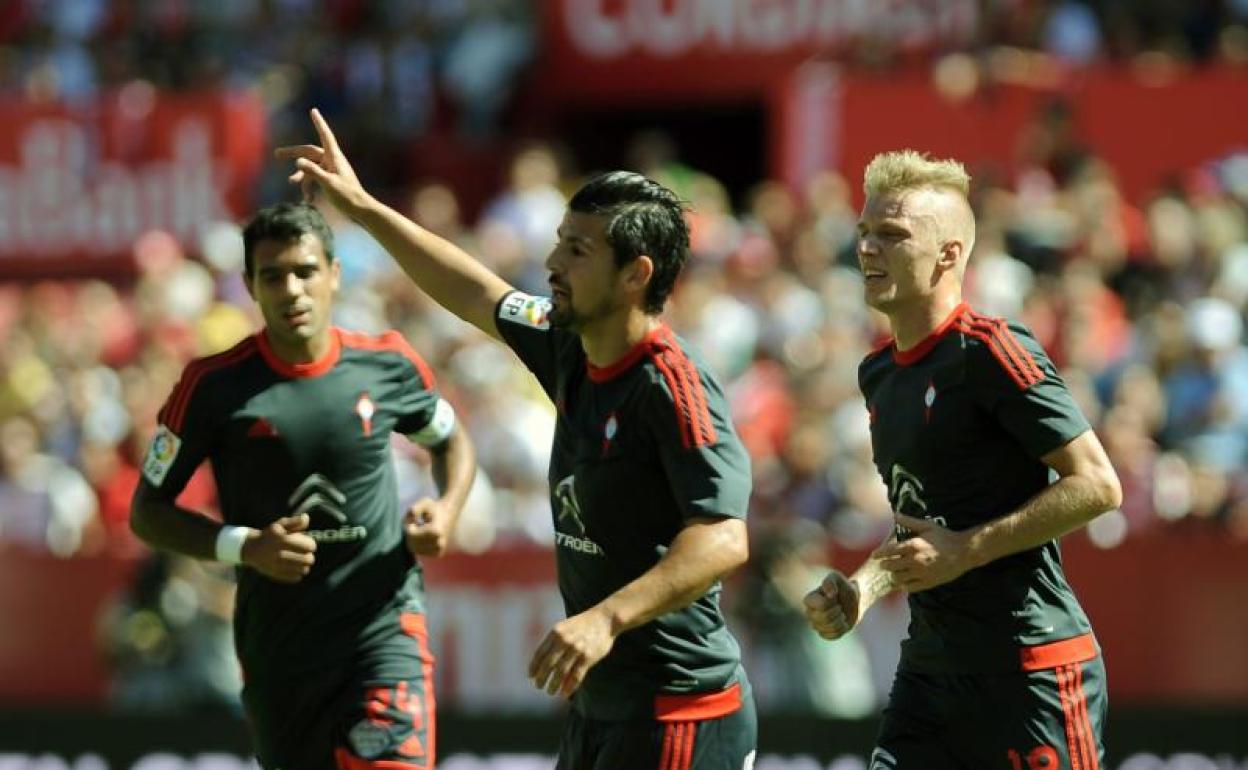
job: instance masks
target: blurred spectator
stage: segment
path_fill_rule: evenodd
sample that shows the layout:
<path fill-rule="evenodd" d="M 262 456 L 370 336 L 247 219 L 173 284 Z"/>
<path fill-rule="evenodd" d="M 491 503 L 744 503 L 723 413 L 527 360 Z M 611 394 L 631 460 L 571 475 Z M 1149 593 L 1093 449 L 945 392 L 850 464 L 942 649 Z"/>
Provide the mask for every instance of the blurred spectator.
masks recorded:
<path fill-rule="evenodd" d="M 142 564 L 132 587 L 107 610 L 101 622 L 100 645 L 113 670 L 110 704 L 120 711 L 165 715 L 172 712 L 225 711 L 241 715 L 241 672 L 234 653 L 232 618 L 235 592 L 231 567 L 155 552 Z"/>
<path fill-rule="evenodd" d="M 775 527 L 755 532 L 752 557 L 741 575 L 736 578 L 737 590 L 731 597 L 736 616 L 741 620 L 744 646 L 759 709 L 783 713 L 810 713 L 839 718 L 859 718 L 874 712 L 879 700 L 870 676 L 871 667 L 858 635 L 852 633 L 836 644 L 828 644 L 809 631 L 802 608 L 802 597 L 826 572 L 826 548 L 816 525 Z"/>
<path fill-rule="evenodd" d="M 60 459 L 42 452 L 39 431 L 32 421 L 20 416 L 12 416 L 0 423 L 0 538 L 62 557 L 72 556 L 85 548 L 99 548 L 100 538 L 97 501 L 91 488 L 78 470 Z"/>

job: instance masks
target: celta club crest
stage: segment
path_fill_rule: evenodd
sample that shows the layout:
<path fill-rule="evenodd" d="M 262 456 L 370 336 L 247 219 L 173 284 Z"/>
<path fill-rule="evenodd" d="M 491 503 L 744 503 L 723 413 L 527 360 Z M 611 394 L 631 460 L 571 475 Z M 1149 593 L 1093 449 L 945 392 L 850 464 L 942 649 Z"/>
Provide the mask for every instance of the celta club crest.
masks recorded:
<path fill-rule="evenodd" d="M 930 380 L 924 395 L 924 412 L 925 422 L 930 422 L 931 412 L 937 396 L 937 391 L 933 383 Z"/>
<path fill-rule="evenodd" d="M 372 419 L 376 411 L 376 408 L 367 391 L 363 391 L 360 395 L 356 403 L 355 410 L 361 422 L 362 431 L 365 436 L 371 435 Z"/>
<path fill-rule="evenodd" d="M 582 535 L 586 532 L 579 503 L 575 494 L 575 478 L 572 474 L 558 482 L 555 491 L 555 499 L 559 509 L 557 520 L 561 522 L 570 517 Z"/>

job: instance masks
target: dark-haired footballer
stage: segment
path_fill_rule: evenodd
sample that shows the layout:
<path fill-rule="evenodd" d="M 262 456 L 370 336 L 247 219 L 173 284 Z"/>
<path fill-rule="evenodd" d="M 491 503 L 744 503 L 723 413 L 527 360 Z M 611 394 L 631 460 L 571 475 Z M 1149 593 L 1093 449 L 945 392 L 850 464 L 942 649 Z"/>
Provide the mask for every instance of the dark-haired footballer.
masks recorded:
<path fill-rule="evenodd" d="M 532 658 L 529 673 L 537 687 L 571 698 L 572 710 L 559 749 L 559 770 L 615 770 L 631 768 L 743 770 L 752 764 L 757 720 L 738 648 L 719 608 L 720 578 L 746 561 L 748 550 L 745 523 L 750 486 L 749 460 L 732 426 L 722 390 L 707 369 L 663 323 L 659 315 L 688 254 L 688 232 L 681 203 L 671 191 L 640 175 L 618 171 L 593 178 L 573 196 L 548 260 L 552 297 L 529 296 L 516 290 L 464 252 L 377 202 L 363 189 L 323 118 L 312 112 L 320 144 L 285 148 L 278 154 L 296 160 L 292 182 L 316 184 L 337 208 L 371 231 L 420 287 L 451 311 L 512 348 L 534 374 L 557 408 L 557 424 L 549 475 L 556 542 L 558 581 L 568 615 L 547 634 Z"/>
<path fill-rule="evenodd" d="M 903 151 L 877 155 L 865 171 L 866 200 L 859 223 L 858 255 L 864 278 L 866 303 L 887 315 L 894 337 L 860 364 L 859 381 L 870 419 L 874 461 L 889 491 L 898 529 L 849 579 L 834 571 L 804 599 L 811 626 L 826 639 L 844 635 L 879 598 L 898 589 L 908 593 L 912 619 L 871 761 L 871 770 L 954 770 L 958 768 L 1000 768 L 1004 770 L 1097 770 L 1103 760 L 1101 733 L 1106 709 L 1105 668 L 1091 627 L 1062 571 L 1057 539 L 1121 503 L 1121 485 L 1102 447 L 1044 351 L 1025 327 L 976 313 L 961 298 L 962 279 L 975 237 L 974 215 L 968 201 L 969 177 L 960 163 Z"/>
<path fill-rule="evenodd" d="M 237 565 L 236 647 L 244 675 L 243 700 L 261 764 L 268 770 L 433 770 L 435 758 L 433 660 L 427 646 L 420 557 L 442 554 L 476 473 L 473 448 L 422 359 L 394 331 L 375 338 L 330 326 L 332 300 L 340 279 L 330 230 L 318 210 L 305 204 L 281 204 L 260 211 L 244 229 L 246 284 L 263 315 L 265 328 L 224 353 L 190 362 L 161 411 L 132 506 L 132 529 L 152 547 Z M 390 451 L 391 433 L 402 433 L 430 450 L 441 496 L 401 510 Z M 197 466 L 209 459 L 217 485 L 224 526 L 173 502 Z"/>

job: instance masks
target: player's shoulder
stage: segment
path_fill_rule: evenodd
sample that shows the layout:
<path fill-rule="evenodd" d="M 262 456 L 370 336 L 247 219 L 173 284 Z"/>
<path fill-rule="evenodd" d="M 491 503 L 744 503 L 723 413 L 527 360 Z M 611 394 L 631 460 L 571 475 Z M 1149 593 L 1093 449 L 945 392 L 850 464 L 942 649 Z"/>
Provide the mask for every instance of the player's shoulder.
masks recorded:
<path fill-rule="evenodd" d="M 425 381 L 431 385 L 433 381 L 432 372 L 423 357 L 415 350 L 400 332 L 390 329 L 377 334 L 349 330 L 335 327 L 334 332 L 337 336 L 344 352 L 348 352 L 352 357 L 385 362 L 401 362 L 412 365 Z"/>
<path fill-rule="evenodd" d="M 1020 389 L 1025 389 L 1045 379 L 1047 355 L 1033 333 L 1025 324 L 1000 317 L 983 314 L 969 307 L 957 320 L 955 328 L 961 335 L 971 371 L 990 377 L 1003 375 Z"/>
<path fill-rule="evenodd" d="M 683 442 L 687 448 L 717 443 L 719 435 L 714 415 L 720 415 L 721 421 L 727 411 L 722 388 L 696 349 L 680 338 L 666 326 L 662 326 L 649 336 L 641 347 L 642 369 L 647 375 L 641 380 L 647 391 L 645 400 L 655 417 L 665 422 L 669 417 L 678 424 Z"/>
<path fill-rule="evenodd" d="M 674 384 L 678 388 L 687 382 L 691 386 L 718 388 L 718 382 L 700 352 L 696 348 L 673 332 L 670 328 L 663 326 L 650 336 L 642 347 L 642 361 L 652 387 L 671 392 Z"/>
<path fill-rule="evenodd" d="M 861 360 L 858 367 L 858 379 L 860 388 L 865 394 L 876 380 L 894 367 L 895 363 L 893 357 L 894 341 L 891 337 L 874 346 Z"/>
<path fill-rule="evenodd" d="M 871 350 L 863 357 L 859 364 L 859 372 L 868 371 L 888 366 L 893 363 L 891 355 L 894 347 L 894 339 L 891 337 L 873 346 Z"/>
<path fill-rule="evenodd" d="M 240 378 L 234 376 L 240 367 L 245 366 L 260 354 L 259 335 L 250 335 L 225 351 L 192 359 L 184 368 L 180 378 L 157 417 L 161 424 L 169 426 L 176 432 L 181 430 L 189 411 L 200 411 L 206 408 L 211 409 L 210 402 L 205 402 L 203 394 L 216 392 L 221 387 L 240 382 Z"/>
<path fill-rule="evenodd" d="M 226 350 L 213 354 L 194 358 L 185 365 L 183 372 L 183 380 L 190 378 L 202 379 L 219 372 L 227 372 L 245 364 L 249 360 L 260 353 L 258 334 L 251 334 Z"/>

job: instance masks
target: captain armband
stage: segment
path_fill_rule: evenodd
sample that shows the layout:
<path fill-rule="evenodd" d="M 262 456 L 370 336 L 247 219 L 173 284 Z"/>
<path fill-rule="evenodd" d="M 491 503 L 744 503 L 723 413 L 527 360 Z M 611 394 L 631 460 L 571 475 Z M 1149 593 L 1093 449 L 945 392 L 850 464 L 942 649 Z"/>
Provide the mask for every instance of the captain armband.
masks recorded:
<path fill-rule="evenodd" d="M 456 416 L 453 408 L 445 399 L 439 398 L 432 417 L 426 426 L 419 431 L 408 436 L 415 442 L 427 448 L 439 446 L 447 440 L 453 432 L 456 424 Z"/>

